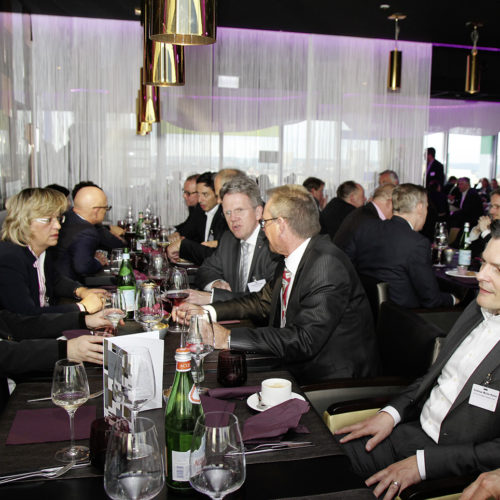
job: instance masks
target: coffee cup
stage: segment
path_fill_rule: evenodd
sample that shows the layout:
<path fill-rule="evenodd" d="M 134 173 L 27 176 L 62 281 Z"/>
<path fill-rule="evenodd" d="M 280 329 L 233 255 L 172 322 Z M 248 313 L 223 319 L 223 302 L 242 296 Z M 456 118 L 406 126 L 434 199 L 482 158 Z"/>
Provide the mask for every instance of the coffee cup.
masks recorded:
<path fill-rule="evenodd" d="M 271 378 L 263 381 L 261 385 L 261 391 L 262 403 L 267 406 L 274 406 L 290 399 L 292 395 L 291 386 L 291 382 L 288 380 L 280 378 Z"/>

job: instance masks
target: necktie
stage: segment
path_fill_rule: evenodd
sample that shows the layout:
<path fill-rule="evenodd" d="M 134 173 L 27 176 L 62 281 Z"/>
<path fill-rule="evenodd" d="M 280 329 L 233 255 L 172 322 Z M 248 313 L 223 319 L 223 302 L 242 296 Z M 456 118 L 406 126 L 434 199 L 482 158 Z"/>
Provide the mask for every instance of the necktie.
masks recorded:
<path fill-rule="evenodd" d="M 248 257 L 249 243 L 241 240 L 240 263 L 238 281 L 238 291 L 245 292 L 248 278 Z"/>
<path fill-rule="evenodd" d="M 285 327 L 286 322 L 287 295 L 291 280 L 291 272 L 285 267 L 283 271 L 282 278 L 281 304 L 281 327 Z"/>

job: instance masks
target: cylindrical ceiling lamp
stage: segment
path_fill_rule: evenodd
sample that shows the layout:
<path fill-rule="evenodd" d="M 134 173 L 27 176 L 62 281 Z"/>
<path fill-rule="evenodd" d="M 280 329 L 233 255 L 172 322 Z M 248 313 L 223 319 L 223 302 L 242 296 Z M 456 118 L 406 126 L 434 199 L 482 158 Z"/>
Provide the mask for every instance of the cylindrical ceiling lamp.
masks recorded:
<path fill-rule="evenodd" d="M 151 38 L 155 41 L 180 45 L 206 45 L 215 43 L 216 39 L 216 15 L 215 0 L 153 0 L 152 7 L 152 15 Z"/>
<path fill-rule="evenodd" d="M 140 87 L 138 99 L 139 101 L 137 108 L 137 125 L 138 123 L 137 134 L 144 135 L 148 133 L 152 130 L 151 124 L 160 121 L 160 109 L 159 92 L 157 88 L 153 86 L 144 84 L 143 82 L 144 72 L 142 67 L 140 73 Z M 144 125 L 142 124 L 150 124 L 148 125 Z"/>
<path fill-rule="evenodd" d="M 151 32 L 151 0 L 145 0 L 143 7 L 144 45 L 144 83 L 148 85 L 161 86 L 180 86 L 185 84 L 184 47 L 151 40 L 150 36 Z"/>
<path fill-rule="evenodd" d="M 138 94 L 136 101 L 137 123 L 137 127 L 136 131 L 137 135 L 146 136 L 152 129 L 152 124 L 142 121 L 142 115 L 143 117 L 142 108 L 143 99 L 142 96 L 142 91 L 139 89 Z"/>
<path fill-rule="evenodd" d="M 405 19 L 406 15 L 399 13 L 395 13 L 387 18 L 395 22 L 395 49 L 390 52 L 387 85 L 388 90 L 395 92 L 400 91 L 401 85 L 402 55 L 402 51 L 398 50 L 397 44 L 398 42 L 400 28 L 399 25 L 399 20 Z"/>
<path fill-rule="evenodd" d="M 482 23 L 476 22 L 467 22 L 466 26 L 472 26 L 473 30 L 471 34 L 473 45 L 471 52 L 467 57 L 466 77 L 465 86 L 465 91 L 470 94 L 474 94 L 480 92 L 480 72 L 477 46 L 479 35 L 478 28 L 483 26 Z"/>

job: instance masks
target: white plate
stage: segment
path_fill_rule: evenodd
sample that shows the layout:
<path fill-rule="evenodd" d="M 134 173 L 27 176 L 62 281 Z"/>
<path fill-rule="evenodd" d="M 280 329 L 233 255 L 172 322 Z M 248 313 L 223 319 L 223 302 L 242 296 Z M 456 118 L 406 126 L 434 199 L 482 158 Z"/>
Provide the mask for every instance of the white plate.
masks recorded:
<path fill-rule="evenodd" d="M 254 393 L 247 398 L 247 403 L 249 407 L 255 410 L 260 412 L 264 411 L 273 407 L 274 406 L 267 406 L 264 408 L 262 408 L 258 406 L 259 402 L 258 397 L 256 393 Z M 305 401 L 304 397 L 296 393 L 292 392 L 291 395 L 293 396 L 289 399 L 299 399 L 303 401 Z"/>
<path fill-rule="evenodd" d="M 460 274 L 458 270 L 456 269 L 451 269 L 453 270 L 449 270 L 445 271 L 445 274 L 454 277 L 469 279 L 476 279 L 476 273 L 475 273 L 471 271 L 467 271 L 467 273 L 473 273 L 472 275 L 470 274 Z"/>
<path fill-rule="evenodd" d="M 174 262 L 174 266 L 188 267 L 194 266 L 194 263 L 190 261 L 182 260 L 183 261 L 179 261 L 175 263 Z"/>

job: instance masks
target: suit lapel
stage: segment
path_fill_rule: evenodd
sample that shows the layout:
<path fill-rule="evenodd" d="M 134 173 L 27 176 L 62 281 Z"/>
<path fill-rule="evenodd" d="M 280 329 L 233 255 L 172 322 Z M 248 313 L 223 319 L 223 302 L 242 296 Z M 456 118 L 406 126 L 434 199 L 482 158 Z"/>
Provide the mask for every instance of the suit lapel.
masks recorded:
<path fill-rule="evenodd" d="M 259 259 L 262 254 L 262 248 L 266 243 L 264 234 L 263 230 L 259 230 L 258 237 L 256 241 L 256 245 L 254 251 L 251 264 L 250 265 L 248 276 L 248 282 L 252 282 L 254 279 L 254 271 L 257 265 Z"/>
<path fill-rule="evenodd" d="M 227 281 L 235 285 L 235 288 L 232 289 L 235 290 L 238 285 L 239 281 L 239 271 L 241 255 L 240 246 L 241 248 L 240 240 L 239 240 L 233 236 L 231 239 L 231 243 L 230 252 L 227 256 L 228 259 L 231 259 L 232 254 L 237 256 L 236 261 L 234 266 L 230 265 L 227 270 L 228 274 L 228 278 Z"/>
<path fill-rule="evenodd" d="M 269 318 L 269 326 L 280 327 L 280 323 L 281 303 L 280 296 L 282 277 L 283 271 L 285 266 L 284 262 L 284 258 L 277 265 L 273 281 L 273 288 L 271 302 L 271 306 Z"/>

